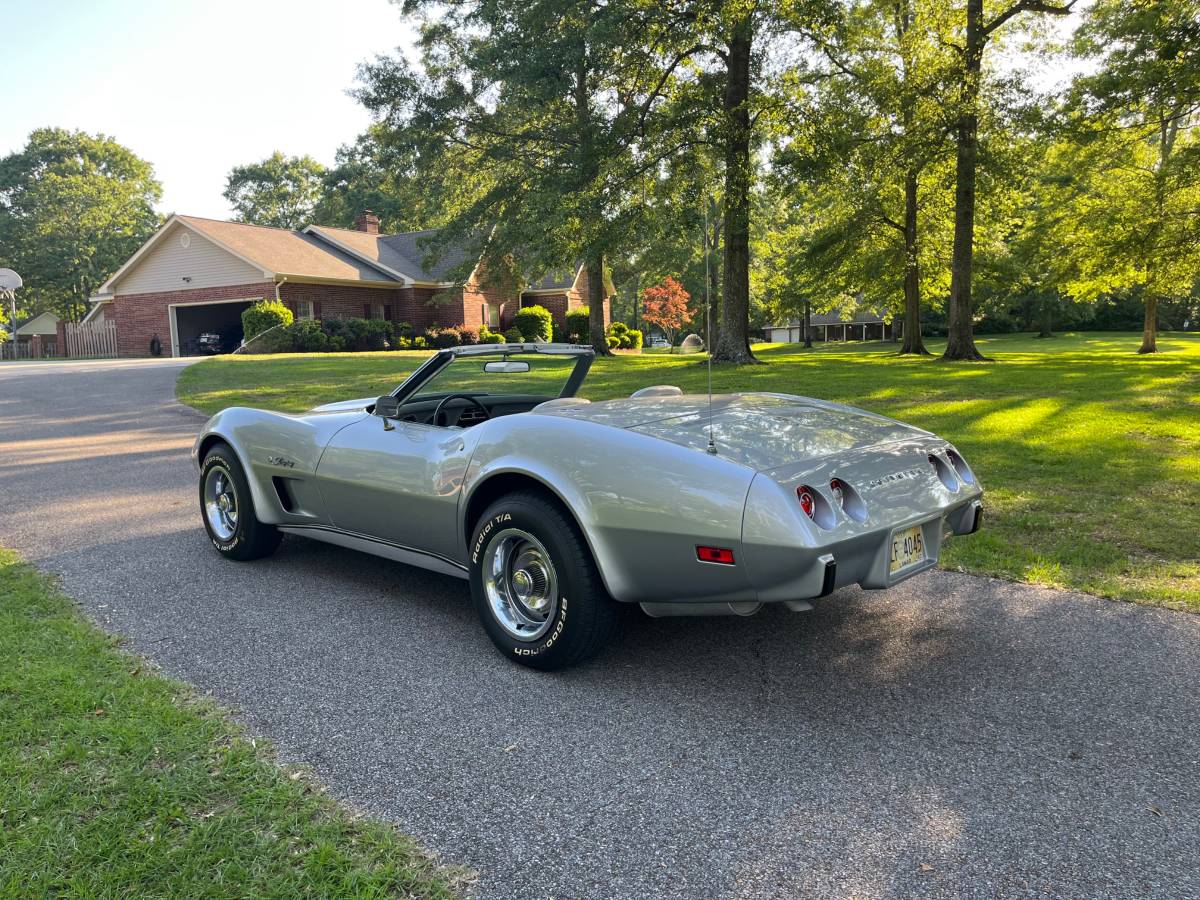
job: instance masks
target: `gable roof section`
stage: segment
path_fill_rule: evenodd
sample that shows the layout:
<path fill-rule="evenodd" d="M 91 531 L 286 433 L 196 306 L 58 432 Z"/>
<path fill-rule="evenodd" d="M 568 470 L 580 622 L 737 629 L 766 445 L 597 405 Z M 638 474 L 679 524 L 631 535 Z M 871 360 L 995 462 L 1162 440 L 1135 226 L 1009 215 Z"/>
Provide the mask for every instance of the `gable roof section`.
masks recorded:
<path fill-rule="evenodd" d="M 15 329 L 15 336 L 39 334 L 43 335 L 56 333 L 56 328 L 59 318 L 52 312 L 46 311 L 25 321 Z"/>
<path fill-rule="evenodd" d="M 573 288 L 579 277 L 580 266 L 573 267 L 565 266 L 561 269 L 553 270 L 541 278 L 533 281 L 525 287 L 525 292 L 564 292 Z"/>
<path fill-rule="evenodd" d="M 431 249 L 429 245 L 438 229 L 431 229 L 393 234 L 374 234 L 348 229 L 311 225 L 305 229 L 305 234 L 314 235 L 341 249 L 379 265 L 411 282 L 438 285 L 450 284 L 452 273 L 469 261 L 474 263 L 475 257 L 465 244 L 454 244 L 443 249 L 437 261 L 425 264 Z"/>
<path fill-rule="evenodd" d="M 304 230 L 304 235 L 333 247 L 379 268 L 407 284 L 423 279 L 418 278 L 417 266 L 410 260 L 394 251 L 381 240 L 386 236 L 348 229 L 309 225 Z"/>
<path fill-rule="evenodd" d="M 395 277 L 377 265 L 366 264 L 356 257 L 332 249 L 325 243 L 304 233 L 263 226 L 184 216 L 178 216 L 179 221 L 201 233 L 219 246 L 255 263 L 272 274 L 351 281 L 395 281 Z"/>
<path fill-rule="evenodd" d="M 111 294 L 118 283 L 135 268 L 175 225 L 180 225 L 203 237 L 219 248 L 262 272 L 264 279 L 286 276 L 299 279 L 311 278 L 328 281 L 385 284 L 403 281 L 403 277 L 356 255 L 343 252 L 305 233 L 262 226 L 179 215 L 173 215 L 126 263 L 97 290 L 98 295 Z"/>

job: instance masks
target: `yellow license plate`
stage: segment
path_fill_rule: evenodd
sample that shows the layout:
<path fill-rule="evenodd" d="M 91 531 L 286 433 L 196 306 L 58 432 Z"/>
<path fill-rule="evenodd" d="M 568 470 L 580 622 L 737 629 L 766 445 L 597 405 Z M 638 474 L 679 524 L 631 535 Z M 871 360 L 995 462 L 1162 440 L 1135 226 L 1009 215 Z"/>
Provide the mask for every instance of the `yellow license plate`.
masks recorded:
<path fill-rule="evenodd" d="M 894 574 L 918 563 L 923 562 L 926 558 L 924 539 L 921 525 L 915 525 L 892 533 L 889 573 Z"/>

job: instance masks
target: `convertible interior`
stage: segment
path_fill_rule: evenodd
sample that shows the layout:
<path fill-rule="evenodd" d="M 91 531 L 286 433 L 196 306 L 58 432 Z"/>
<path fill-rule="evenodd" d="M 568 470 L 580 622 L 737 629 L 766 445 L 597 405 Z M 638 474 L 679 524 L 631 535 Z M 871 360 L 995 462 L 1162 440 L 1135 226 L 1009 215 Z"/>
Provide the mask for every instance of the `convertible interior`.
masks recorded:
<path fill-rule="evenodd" d="M 541 404 L 556 398 L 544 395 L 490 394 L 483 392 L 464 392 L 435 395 L 420 395 L 401 405 L 397 420 L 449 427 L 467 428 L 491 418 L 526 412 Z"/>

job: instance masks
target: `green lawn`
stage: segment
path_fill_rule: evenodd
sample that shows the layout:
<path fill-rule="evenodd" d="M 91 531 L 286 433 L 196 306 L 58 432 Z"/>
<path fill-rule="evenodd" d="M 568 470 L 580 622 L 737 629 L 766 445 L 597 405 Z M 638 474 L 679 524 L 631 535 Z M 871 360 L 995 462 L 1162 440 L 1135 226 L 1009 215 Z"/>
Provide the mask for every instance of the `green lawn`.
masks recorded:
<path fill-rule="evenodd" d="M 181 684 L 153 674 L 85 620 L 49 581 L 7 551 L 0 550 L 0 897 L 235 897 L 258 896 L 451 897 L 454 873 L 439 868 L 413 844 L 384 825 L 357 819 L 319 792 L 302 771 L 283 771 L 216 708 Z"/>
<path fill-rule="evenodd" d="M 1140 335 L 1090 333 L 1040 340 L 1025 335 L 985 338 L 978 342 L 995 364 L 946 364 L 935 358 L 897 358 L 892 344 L 842 344 L 806 350 L 796 345 L 768 345 L 756 349 L 765 366 L 714 369 L 714 389 L 784 391 L 850 403 L 928 428 L 956 443 L 979 474 L 987 492 L 985 529 L 973 537 L 951 541 L 942 562 L 944 566 L 1043 584 L 1074 588 L 1109 597 L 1200 611 L 1200 335 L 1161 335 L 1158 356 L 1136 356 Z M 385 393 L 425 357 L 415 353 L 218 358 L 184 369 L 178 385 L 179 399 L 208 413 L 236 404 L 299 412 L 321 402 Z M 706 373 L 695 357 L 650 354 L 598 360 L 582 391 L 592 400 L 620 396 L 647 384 L 670 383 L 689 391 L 703 391 Z"/>

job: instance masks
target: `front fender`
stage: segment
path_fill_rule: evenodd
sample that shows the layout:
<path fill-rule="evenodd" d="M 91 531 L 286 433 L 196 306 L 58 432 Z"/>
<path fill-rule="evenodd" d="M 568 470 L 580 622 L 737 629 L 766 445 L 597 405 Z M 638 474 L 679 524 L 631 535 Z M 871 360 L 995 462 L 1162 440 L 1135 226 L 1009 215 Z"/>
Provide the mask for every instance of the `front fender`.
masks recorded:
<path fill-rule="evenodd" d="M 270 524 L 323 523 L 327 521 L 323 501 L 315 476 L 321 456 L 332 437 L 342 428 L 366 415 L 362 410 L 295 416 L 248 408 L 232 407 L 213 416 L 201 431 L 193 447 L 193 460 L 200 465 L 200 450 L 211 438 L 219 439 L 231 447 L 246 474 L 258 520 Z M 283 479 L 294 502 L 292 511 L 285 510 L 272 483 L 274 477 Z"/>

